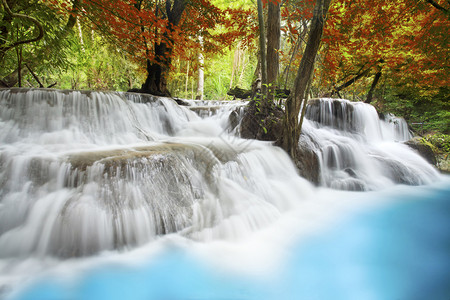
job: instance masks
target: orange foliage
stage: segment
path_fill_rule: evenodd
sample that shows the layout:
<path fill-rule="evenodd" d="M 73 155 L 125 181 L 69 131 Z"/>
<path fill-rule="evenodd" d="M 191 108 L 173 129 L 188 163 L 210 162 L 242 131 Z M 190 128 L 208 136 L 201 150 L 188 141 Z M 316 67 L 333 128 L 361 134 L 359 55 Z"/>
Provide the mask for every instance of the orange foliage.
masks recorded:
<path fill-rule="evenodd" d="M 193 49 L 202 47 L 204 52 L 216 52 L 227 46 L 231 46 L 238 37 L 250 39 L 254 37 L 253 27 L 247 26 L 248 19 L 253 17 L 251 11 L 232 9 L 222 10 L 216 7 L 208 0 L 189 0 L 183 13 L 178 26 L 170 25 L 166 15 L 166 1 L 144 0 L 139 1 L 133 0 L 83 0 L 83 7 L 80 17 L 89 20 L 95 30 L 102 32 L 107 38 L 119 47 L 125 50 L 137 60 L 142 61 L 148 60 L 152 63 L 157 61 L 154 50 L 157 44 L 165 43 L 168 48 L 172 48 L 172 54 L 183 59 L 187 58 L 187 49 Z M 65 0 L 45 0 L 49 5 L 63 13 L 71 13 L 70 1 Z M 199 39 L 200 35 L 202 40 L 201 45 Z"/>
<path fill-rule="evenodd" d="M 417 84 L 423 86 L 432 86 L 436 87 L 449 85 L 448 68 L 450 25 L 448 14 L 433 7 L 428 3 L 419 0 L 385 1 L 359 0 L 340 0 L 333 3 L 330 9 L 327 24 L 325 28 L 323 40 L 324 48 L 322 66 L 322 78 L 325 78 L 328 85 L 339 84 L 370 68 L 372 74 L 381 69 L 394 84 Z"/>

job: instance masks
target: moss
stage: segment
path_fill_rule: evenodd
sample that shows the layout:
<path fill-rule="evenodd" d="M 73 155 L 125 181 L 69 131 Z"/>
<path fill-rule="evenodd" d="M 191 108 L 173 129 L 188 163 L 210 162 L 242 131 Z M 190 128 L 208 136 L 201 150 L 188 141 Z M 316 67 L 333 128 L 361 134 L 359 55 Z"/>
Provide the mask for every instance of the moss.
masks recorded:
<path fill-rule="evenodd" d="M 429 146 L 435 154 L 437 161 L 437 166 L 442 172 L 446 173 L 450 173 L 450 135 L 442 134 L 429 134 L 419 140 L 421 144 Z"/>
<path fill-rule="evenodd" d="M 433 144 L 425 138 L 421 138 L 419 141 L 420 144 L 430 147 L 432 151 L 436 154 L 439 153 L 439 149 Z"/>
<path fill-rule="evenodd" d="M 450 135 L 442 134 L 429 134 L 424 137 L 421 140 L 422 143 L 430 145 L 435 153 L 443 155 L 448 155 L 450 152 Z"/>

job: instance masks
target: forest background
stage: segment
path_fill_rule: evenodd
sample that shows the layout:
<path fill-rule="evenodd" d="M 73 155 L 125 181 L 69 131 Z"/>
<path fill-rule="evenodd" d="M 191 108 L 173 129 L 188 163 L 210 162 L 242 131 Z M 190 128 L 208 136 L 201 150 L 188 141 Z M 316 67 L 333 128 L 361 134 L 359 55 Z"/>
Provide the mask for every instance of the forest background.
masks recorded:
<path fill-rule="evenodd" d="M 122 0 L 118 1 L 78 0 L 1 0 L 0 17 L 0 85 L 7 88 L 12 86 L 124 91 L 141 88 L 149 79 L 149 70 L 163 61 L 167 65 L 164 85 L 173 97 L 193 99 L 229 100 L 233 98 L 226 93 L 234 87 L 250 89 L 261 72 L 260 65 L 258 13 L 256 1 L 246 0 L 231 1 L 221 0 Z M 444 152 L 450 152 L 449 36 L 450 12 L 450 0 L 333 0 L 329 9 L 320 49 L 315 62 L 315 69 L 310 86 L 310 97 L 330 96 L 372 103 L 380 113 L 389 112 L 405 118 L 416 133 L 424 135 Z M 313 13 L 315 0 L 268 0 L 280 6 L 280 45 L 276 52 L 279 63 L 275 85 L 282 89 L 292 89 L 305 46 Z M 268 25 L 268 2 L 263 0 L 263 17 Z"/>

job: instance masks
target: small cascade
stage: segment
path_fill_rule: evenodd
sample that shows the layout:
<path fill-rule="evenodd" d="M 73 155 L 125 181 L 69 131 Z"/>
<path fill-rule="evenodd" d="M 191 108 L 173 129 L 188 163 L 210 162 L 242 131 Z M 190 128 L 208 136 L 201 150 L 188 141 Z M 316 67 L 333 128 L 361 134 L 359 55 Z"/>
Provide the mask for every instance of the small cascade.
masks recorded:
<path fill-rule="evenodd" d="M 409 147 L 399 142 L 407 141 L 412 137 L 404 120 L 388 114 L 381 120 L 374 107 L 368 104 L 337 99 L 316 99 L 310 101 L 306 113 L 303 128 L 303 136 L 300 142 L 301 147 L 314 150 L 318 158 L 320 171 L 319 182 L 324 185 L 335 189 L 352 190 L 373 190 L 394 184 L 401 184 L 418 185 L 432 182 L 438 175 L 437 171 Z"/>
<path fill-rule="evenodd" d="M 214 123 L 214 128 L 217 124 L 222 128 L 222 132 L 209 133 L 209 135 L 222 135 L 223 133 L 228 134 L 239 135 L 239 126 L 245 112 L 245 108 L 248 103 L 247 101 L 241 101 L 237 100 L 229 101 L 200 100 L 189 100 L 183 99 L 183 103 L 187 104 L 188 108 L 202 118 L 200 124 L 204 125 L 204 119 L 208 119 L 212 123 Z M 190 123 L 193 125 L 196 123 Z"/>
<path fill-rule="evenodd" d="M 125 144 L 141 141 L 155 140 L 162 135 L 173 135 L 188 122 L 199 118 L 193 113 L 188 110 L 180 110 L 177 104 L 169 99 L 136 94 L 90 92 L 43 90 L 31 90 L 25 93 L 22 89 L 0 90 L 1 119 L 3 123 L 0 140 L 4 144 L 17 142 L 34 143 L 40 145 L 65 145 L 74 143 L 96 145 Z"/>
<path fill-rule="evenodd" d="M 218 110 L 211 116 L 202 118 L 187 107 L 180 106 L 170 99 L 130 93 L 113 93 L 43 90 L 12 89 L 0 91 L 0 259 L 35 256 L 73 257 L 93 255 L 102 251 L 131 249 L 149 242 L 162 234 L 175 233 L 194 239 L 234 238 L 273 222 L 282 211 L 292 206 L 300 195 L 311 189 L 309 183 L 296 176 L 296 172 L 287 155 L 279 149 L 260 142 L 243 140 L 234 135 L 230 126 L 230 115 L 243 104 L 233 103 Z M 237 224 L 228 220 L 238 216 L 241 221 Z"/>
<path fill-rule="evenodd" d="M 401 141 L 401 142 L 410 140 L 413 137 L 410 131 L 406 122 L 403 118 L 397 117 L 389 112 L 388 114 L 382 115 L 381 118 L 384 122 L 381 122 L 381 124 L 384 128 L 385 135 L 387 136 L 392 135 L 388 139 L 397 141 Z"/>
<path fill-rule="evenodd" d="M 226 101 L 204 100 L 182 100 L 189 104 L 189 109 L 195 112 L 200 116 L 204 118 L 205 117 L 210 117 L 214 115 L 222 114 L 228 111 L 241 110 L 249 102 L 236 100 L 230 101 Z"/>

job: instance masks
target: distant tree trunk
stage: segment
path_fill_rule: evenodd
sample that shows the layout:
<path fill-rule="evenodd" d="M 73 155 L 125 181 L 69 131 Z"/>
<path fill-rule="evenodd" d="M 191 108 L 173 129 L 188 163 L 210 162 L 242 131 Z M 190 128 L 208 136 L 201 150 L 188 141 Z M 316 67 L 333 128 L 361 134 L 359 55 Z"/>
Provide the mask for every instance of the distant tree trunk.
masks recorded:
<path fill-rule="evenodd" d="M 16 52 L 17 56 L 18 67 L 17 69 L 19 70 L 18 77 L 18 86 L 21 87 L 22 87 L 22 72 L 21 74 L 22 66 L 22 57 L 23 59 L 22 52 L 22 47 L 20 46 L 16 48 Z"/>
<path fill-rule="evenodd" d="M 261 89 L 262 99 L 268 100 L 267 99 L 267 71 L 266 46 L 266 42 L 265 29 L 264 20 L 263 7 L 262 0 L 257 0 L 258 16 L 259 29 L 260 55 L 261 61 L 260 59 L 261 73 Z"/>
<path fill-rule="evenodd" d="M 190 65 L 190 61 L 188 61 L 187 64 L 186 76 L 185 83 L 185 97 L 188 98 L 188 89 L 189 75 Z"/>
<path fill-rule="evenodd" d="M 153 62 L 147 59 L 147 77 L 145 82 L 141 88 L 141 92 L 157 95 L 166 96 L 171 96 L 167 88 L 167 78 L 170 68 L 173 48 L 168 46 L 164 41 L 158 44 L 155 44 L 154 49 L 155 61 Z M 166 0 L 166 13 L 169 24 L 169 30 L 173 30 L 179 23 L 182 15 L 186 7 L 186 0 L 173 0 L 173 4 L 171 0 Z M 168 34 L 163 37 L 170 42 Z"/>
<path fill-rule="evenodd" d="M 196 98 L 198 100 L 203 100 L 204 86 L 204 66 L 203 68 L 204 62 L 204 58 L 202 53 L 200 52 L 198 56 L 198 60 L 199 64 L 198 73 L 197 87 Z"/>
<path fill-rule="evenodd" d="M 279 67 L 279 54 L 278 52 L 280 48 L 280 37 L 281 33 L 280 28 L 280 3 L 278 2 L 276 3 L 269 1 L 268 6 L 268 20 L 267 43 L 267 67 L 268 101 L 272 102 L 274 98 L 276 90 L 276 84 L 278 75 Z"/>
<path fill-rule="evenodd" d="M 230 89 L 233 87 L 235 74 L 237 73 L 239 67 L 240 51 L 239 46 L 240 48 L 240 44 L 238 44 L 234 52 L 233 60 L 233 64 L 232 69 L 230 83 L 229 87 Z"/>
<path fill-rule="evenodd" d="M 285 78 L 284 88 L 285 90 L 287 86 L 290 73 L 290 69 L 293 61 L 298 52 L 301 48 L 303 40 L 307 33 L 307 26 L 306 21 L 304 21 L 302 27 L 303 28 L 296 43 L 293 45 L 292 49 L 292 53 L 290 58 L 289 63 L 286 67 L 284 73 L 283 71 Z"/>
<path fill-rule="evenodd" d="M 39 79 L 39 78 L 28 65 L 27 63 L 26 66 L 28 70 L 31 74 L 35 80 L 36 80 L 39 85 L 40 88 L 44 88 L 44 86 L 40 80 Z"/>
<path fill-rule="evenodd" d="M 375 75 L 370 89 L 368 93 L 367 97 L 365 101 L 365 103 L 371 103 L 373 97 L 373 93 L 380 79 L 382 74 L 381 70 L 379 70 Z"/>
<path fill-rule="evenodd" d="M 325 19 L 331 0 L 316 0 L 315 6 L 308 39 L 306 46 L 297 74 L 294 86 L 294 91 L 293 96 L 289 97 L 286 102 L 286 115 L 284 120 L 283 133 L 278 143 L 281 147 L 287 151 L 292 157 L 296 156 L 301 129 L 299 125 L 299 114 L 302 104 L 306 97 L 308 83 L 314 70 L 314 62 L 320 45 Z"/>

